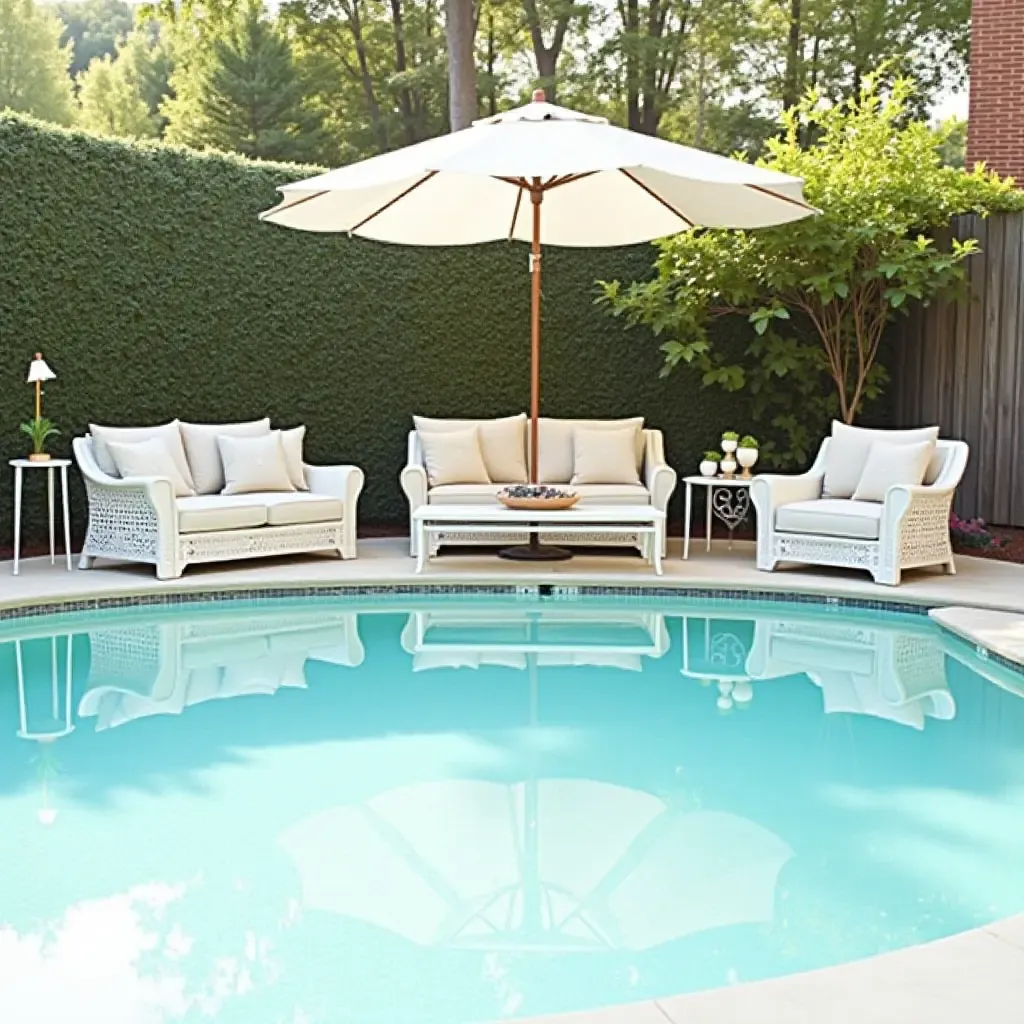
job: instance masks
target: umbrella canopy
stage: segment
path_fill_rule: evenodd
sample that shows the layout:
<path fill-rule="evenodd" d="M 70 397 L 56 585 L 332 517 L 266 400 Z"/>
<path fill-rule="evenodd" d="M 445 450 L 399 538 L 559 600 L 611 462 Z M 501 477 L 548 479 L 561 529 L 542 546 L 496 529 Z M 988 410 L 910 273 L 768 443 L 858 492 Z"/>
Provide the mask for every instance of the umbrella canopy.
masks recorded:
<path fill-rule="evenodd" d="M 531 480 L 536 480 L 538 453 L 541 246 L 600 247 L 640 243 L 696 227 L 759 228 L 797 220 L 816 212 L 803 200 L 801 179 L 609 125 L 608 120 L 549 104 L 539 90 L 530 104 L 477 122 L 470 128 L 281 187 L 282 203 L 260 216 L 269 222 L 306 231 L 345 232 L 384 242 L 418 245 L 466 245 L 505 238 L 530 242 L 532 287 Z"/>

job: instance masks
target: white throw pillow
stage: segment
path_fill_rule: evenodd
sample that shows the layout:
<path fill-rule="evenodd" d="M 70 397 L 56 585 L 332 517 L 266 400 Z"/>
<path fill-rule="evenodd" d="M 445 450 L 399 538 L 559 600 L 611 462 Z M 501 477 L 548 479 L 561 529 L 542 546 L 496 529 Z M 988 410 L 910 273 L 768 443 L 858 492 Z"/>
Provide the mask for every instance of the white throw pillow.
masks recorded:
<path fill-rule="evenodd" d="M 831 438 L 827 454 L 823 490 L 823 497 L 848 498 L 854 494 L 864 470 L 872 444 L 877 440 L 897 445 L 919 443 L 925 441 L 937 442 L 939 430 L 938 426 L 903 430 L 886 430 L 856 427 L 833 420 Z"/>
<path fill-rule="evenodd" d="M 424 454 L 429 484 L 433 487 L 449 484 L 485 484 L 491 482 L 480 446 L 478 427 L 474 426 L 460 430 L 448 430 L 440 432 L 418 431 Z"/>
<path fill-rule="evenodd" d="M 225 424 L 203 424 L 180 422 L 179 427 L 192 477 L 197 494 L 213 494 L 222 492 L 225 482 L 221 458 L 217 440 L 219 436 L 236 437 L 252 437 L 265 435 L 270 432 L 270 421 L 268 417 L 257 421 Z"/>
<path fill-rule="evenodd" d="M 309 489 L 305 474 L 303 448 L 306 426 L 300 426 L 294 428 L 280 431 L 281 438 L 290 479 L 295 489 L 305 491 Z"/>
<path fill-rule="evenodd" d="M 853 496 L 853 500 L 884 502 L 888 488 L 898 485 L 916 486 L 921 484 L 935 449 L 936 442 L 932 440 L 922 441 L 915 444 L 893 444 L 885 441 L 875 440 L 872 445 L 861 477 Z"/>
<path fill-rule="evenodd" d="M 163 441 L 155 436 L 146 440 L 130 443 L 108 442 L 106 446 L 117 468 L 117 472 L 122 478 L 145 477 L 165 477 L 171 481 L 175 497 L 187 497 L 194 496 L 195 492 L 190 482 L 185 479 Z"/>
<path fill-rule="evenodd" d="M 573 476 L 575 463 L 574 431 L 579 428 L 595 430 L 620 430 L 627 427 L 635 428 L 635 461 L 638 474 L 642 466 L 644 451 L 643 417 L 614 420 L 577 420 L 540 418 L 538 444 L 539 453 L 538 482 L 544 484 L 567 484 Z"/>
<path fill-rule="evenodd" d="M 289 475 L 280 431 L 272 431 L 266 434 L 252 437 L 220 435 L 216 439 L 222 462 L 225 485 L 220 493 L 227 495 L 261 492 L 286 492 L 296 490 Z"/>
<path fill-rule="evenodd" d="M 439 433 L 465 429 L 475 426 L 479 429 L 479 445 L 490 481 L 502 483 L 525 483 L 528 479 L 526 455 L 527 441 L 527 419 L 524 413 L 511 417 L 477 420 L 442 419 L 414 416 L 414 426 L 418 433 Z"/>
<path fill-rule="evenodd" d="M 626 427 L 616 430 L 577 428 L 574 432 L 574 469 L 570 483 L 575 485 L 592 484 L 611 484 L 634 485 L 640 482 L 636 461 L 636 441 L 637 427 Z"/>
<path fill-rule="evenodd" d="M 111 427 L 93 424 L 88 425 L 93 441 L 93 454 L 99 468 L 108 475 L 115 477 L 119 475 L 116 463 L 109 450 L 109 443 L 116 443 L 126 445 L 156 439 L 162 442 L 173 460 L 181 477 L 190 487 L 194 487 L 194 482 L 183 445 L 178 420 L 165 424 L 147 427 Z"/>

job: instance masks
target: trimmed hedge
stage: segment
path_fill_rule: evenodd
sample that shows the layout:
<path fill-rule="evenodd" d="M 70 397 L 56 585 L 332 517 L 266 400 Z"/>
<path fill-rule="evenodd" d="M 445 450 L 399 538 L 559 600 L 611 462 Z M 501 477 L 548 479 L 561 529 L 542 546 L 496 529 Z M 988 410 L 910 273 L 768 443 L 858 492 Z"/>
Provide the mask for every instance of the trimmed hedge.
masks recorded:
<path fill-rule="evenodd" d="M 88 422 L 141 424 L 173 418 L 212 421 L 271 416 L 276 424 L 307 423 L 310 461 L 358 463 L 368 475 L 360 519 L 367 524 L 401 523 L 406 512 L 398 481 L 411 414 L 490 416 L 527 409 L 529 398 L 529 284 L 526 247 L 513 244 L 426 250 L 292 231 L 258 223 L 256 213 L 274 204 L 276 185 L 310 174 L 310 168 L 255 163 L 156 145 L 130 145 L 0 116 L 0 176 L 6 196 L 0 226 L 0 437 L 6 458 L 26 451 L 17 423 L 31 415 L 33 394 L 23 379 L 33 352 L 41 349 L 59 376 L 48 388 L 43 409 L 64 431 L 52 450 L 65 455 Z M 723 428 L 745 429 L 744 399 L 702 389 L 690 373 L 659 379 L 662 358 L 651 335 L 623 328 L 594 304 L 596 278 L 636 278 L 649 272 L 653 255 L 645 246 L 616 250 L 550 250 L 546 257 L 541 409 L 550 416 L 643 416 L 665 431 L 669 457 L 680 470 L 690 469 Z M 39 479 L 29 479 L 25 523 L 37 543 L 46 533 Z M 0 487 L 0 546 L 10 542 L 11 487 Z M 84 529 L 84 498 L 75 472 L 75 534 Z"/>

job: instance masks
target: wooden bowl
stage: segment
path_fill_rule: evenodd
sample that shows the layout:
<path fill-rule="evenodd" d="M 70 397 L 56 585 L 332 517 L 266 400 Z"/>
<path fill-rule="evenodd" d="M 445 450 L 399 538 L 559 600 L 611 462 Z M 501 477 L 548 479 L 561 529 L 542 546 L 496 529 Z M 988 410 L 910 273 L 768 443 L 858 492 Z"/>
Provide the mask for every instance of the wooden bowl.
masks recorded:
<path fill-rule="evenodd" d="M 576 505 L 579 500 L 579 495 L 570 495 L 554 498 L 518 498 L 499 495 L 498 499 L 505 507 L 515 510 L 538 511 L 565 510 L 569 509 Z"/>

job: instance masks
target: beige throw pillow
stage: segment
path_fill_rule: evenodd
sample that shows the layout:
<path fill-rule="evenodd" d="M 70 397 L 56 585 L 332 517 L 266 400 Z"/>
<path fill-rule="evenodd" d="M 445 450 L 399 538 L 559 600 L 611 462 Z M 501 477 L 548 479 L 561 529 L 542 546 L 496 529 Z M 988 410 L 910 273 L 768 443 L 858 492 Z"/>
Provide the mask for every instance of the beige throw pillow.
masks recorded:
<path fill-rule="evenodd" d="M 213 494 L 222 492 L 225 482 L 220 453 L 217 440 L 219 436 L 236 437 L 252 437 L 265 435 L 270 432 L 270 421 L 268 417 L 257 421 L 223 424 L 202 424 L 181 422 L 179 426 L 192 477 L 197 494 Z"/>
<path fill-rule="evenodd" d="M 430 486 L 439 486 L 449 484 L 485 484 L 491 482 L 481 451 L 478 428 L 474 426 L 465 429 L 434 432 L 418 431 Z"/>
<path fill-rule="evenodd" d="M 307 491 L 308 487 L 305 474 L 303 448 L 306 426 L 300 426 L 286 430 L 281 430 L 280 434 L 290 479 L 296 490 Z"/>
<path fill-rule="evenodd" d="M 266 434 L 252 437 L 221 435 L 216 439 L 222 462 L 225 484 L 221 493 L 227 495 L 260 492 L 286 492 L 295 490 L 289 475 L 280 431 L 272 431 Z"/>
<path fill-rule="evenodd" d="M 152 437 L 147 440 L 129 443 L 108 442 L 106 447 L 116 466 L 117 474 L 123 478 L 144 477 L 163 477 L 170 480 L 175 497 L 187 497 L 195 495 L 191 482 L 185 479 L 171 454 L 161 439 Z"/>
<path fill-rule="evenodd" d="M 864 470 L 872 444 L 876 441 L 883 441 L 890 444 L 915 444 L 924 441 L 937 441 L 939 430 L 938 426 L 904 430 L 887 430 L 856 427 L 833 420 L 831 438 L 827 454 L 823 490 L 823 497 L 848 498 L 854 494 Z"/>
<path fill-rule="evenodd" d="M 538 447 L 539 451 L 538 482 L 545 484 L 569 484 L 574 472 L 575 462 L 574 434 L 577 429 L 602 430 L 619 430 L 629 427 L 634 429 L 636 470 L 638 474 L 642 466 L 644 452 L 643 417 L 613 420 L 586 420 L 552 419 L 542 417 L 539 421 Z"/>
<path fill-rule="evenodd" d="M 853 495 L 854 500 L 884 502 L 888 488 L 898 485 L 918 486 L 922 483 L 936 445 L 935 441 L 928 440 L 913 444 L 897 444 L 876 440 L 872 445 L 860 480 Z"/>
<path fill-rule="evenodd" d="M 640 482 L 636 461 L 636 441 L 637 427 L 625 427 L 617 430 L 578 428 L 574 431 L 574 469 L 570 483 L 574 485 L 593 484 L 609 484 L 634 485 Z"/>
<path fill-rule="evenodd" d="M 162 443 L 174 462 L 179 474 L 189 487 L 194 487 L 194 482 L 183 445 L 178 420 L 165 424 L 147 427 L 111 427 L 93 424 L 88 425 L 93 441 L 93 454 L 99 468 L 108 475 L 115 477 L 119 475 L 116 463 L 108 448 L 111 443 L 126 445 L 156 439 Z"/>
<path fill-rule="evenodd" d="M 511 417 L 477 420 L 443 419 L 414 416 L 414 426 L 418 433 L 440 433 L 465 429 L 475 426 L 479 429 L 479 445 L 490 481 L 501 483 L 525 483 L 528 479 L 526 454 L 527 444 L 527 419 L 524 413 Z"/>

